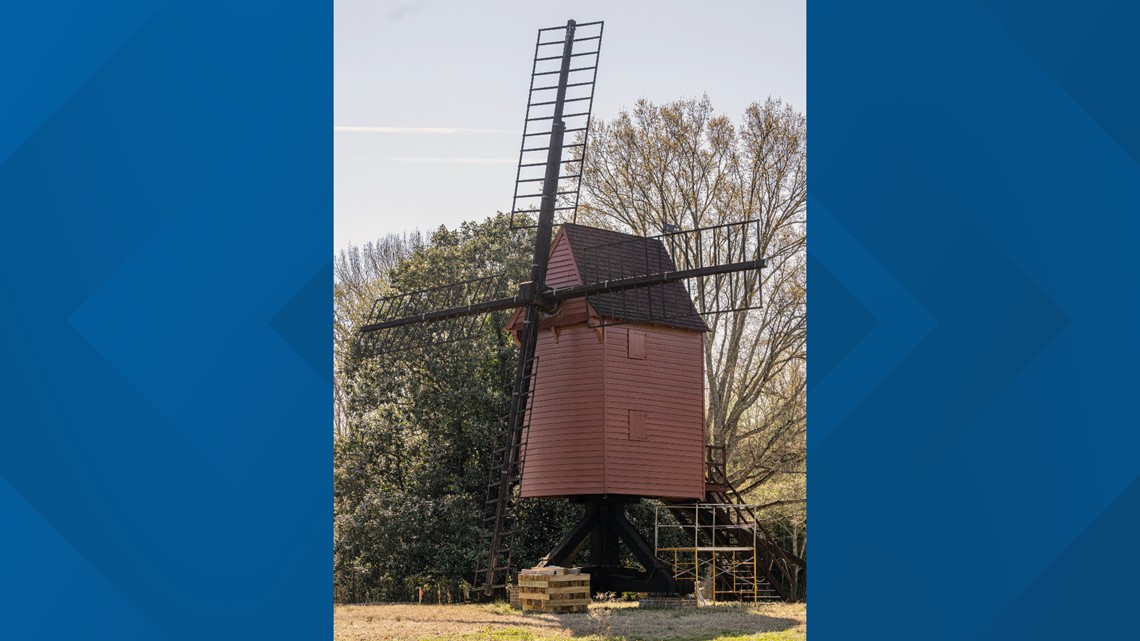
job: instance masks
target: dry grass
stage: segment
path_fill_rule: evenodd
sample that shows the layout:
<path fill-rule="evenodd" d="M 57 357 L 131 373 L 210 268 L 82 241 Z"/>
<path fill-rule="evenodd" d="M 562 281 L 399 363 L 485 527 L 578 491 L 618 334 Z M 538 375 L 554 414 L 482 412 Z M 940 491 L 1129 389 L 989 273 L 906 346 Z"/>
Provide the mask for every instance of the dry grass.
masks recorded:
<path fill-rule="evenodd" d="M 479 605 L 404 605 L 336 606 L 334 616 L 335 641 L 473 641 L 485 639 L 496 641 L 566 641 L 571 639 L 597 641 L 798 641 L 806 640 L 806 606 L 802 604 L 771 603 L 755 607 L 722 606 L 694 609 L 671 610 L 639 609 L 633 603 L 592 604 L 587 613 L 558 615 L 521 612 L 509 609 L 505 604 Z"/>

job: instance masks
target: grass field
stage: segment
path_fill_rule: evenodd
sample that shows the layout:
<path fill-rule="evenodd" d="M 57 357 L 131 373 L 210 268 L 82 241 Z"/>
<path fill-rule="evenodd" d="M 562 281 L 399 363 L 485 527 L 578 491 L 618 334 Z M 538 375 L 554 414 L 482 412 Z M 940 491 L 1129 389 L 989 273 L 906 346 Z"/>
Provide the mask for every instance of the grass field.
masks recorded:
<path fill-rule="evenodd" d="M 613 641 L 804 641 L 806 637 L 806 604 L 773 603 L 752 607 L 721 606 L 675 610 L 637 608 L 635 603 L 595 603 L 587 613 L 562 615 L 519 612 L 503 604 L 477 605 L 390 605 L 336 606 L 334 614 L 335 641 L 474 641 L 486 639 L 494 641 L 564 641 L 568 640 Z"/>

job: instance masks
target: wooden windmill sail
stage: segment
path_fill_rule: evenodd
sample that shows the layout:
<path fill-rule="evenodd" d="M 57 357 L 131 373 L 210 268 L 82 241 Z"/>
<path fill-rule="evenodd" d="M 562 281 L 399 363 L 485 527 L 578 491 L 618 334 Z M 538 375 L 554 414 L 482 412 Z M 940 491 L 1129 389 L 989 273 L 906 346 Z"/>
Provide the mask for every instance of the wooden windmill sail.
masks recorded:
<path fill-rule="evenodd" d="M 625 517 L 624 506 L 644 496 L 676 501 L 700 499 L 708 494 L 703 425 L 702 334 L 707 330 L 686 286 L 696 283 L 704 314 L 739 309 L 703 286 L 742 274 L 758 283 L 763 266 L 758 222 L 748 221 L 683 231 L 673 227 L 661 236 L 646 238 L 574 224 L 603 28 L 602 22 L 571 22 L 538 32 L 511 216 L 512 226 L 535 228 L 530 280 L 519 285 L 515 294 L 501 297 L 502 278 L 493 276 L 378 299 L 360 332 L 358 347 L 367 353 L 385 353 L 465 338 L 478 326 L 478 319 L 489 312 L 515 310 L 508 328 L 520 344 L 509 408 L 488 486 L 486 519 L 487 545 L 477 571 L 476 584 L 488 596 L 503 588 L 510 577 L 515 498 L 522 497 L 568 497 L 586 504 L 586 517 L 555 545 L 544 562 L 558 565 L 573 558 L 589 538 L 594 589 L 677 592 L 681 587 Z M 644 569 L 626 570 L 618 565 L 618 542 L 624 542 Z M 746 515 L 728 512 L 714 518 L 728 520 Z M 555 238 L 555 217 L 561 212 L 562 224 Z M 566 133 L 580 134 L 568 144 Z"/>

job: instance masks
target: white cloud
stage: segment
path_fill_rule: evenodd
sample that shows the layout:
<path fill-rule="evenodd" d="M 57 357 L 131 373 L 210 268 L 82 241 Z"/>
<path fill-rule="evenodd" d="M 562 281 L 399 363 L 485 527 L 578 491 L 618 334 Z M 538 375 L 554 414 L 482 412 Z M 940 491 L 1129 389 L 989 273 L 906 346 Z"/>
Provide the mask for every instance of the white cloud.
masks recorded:
<path fill-rule="evenodd" d="M 472 133 L 485 134 L 511 134 L 518 135 L 520 131 L 495 129 L 450 128 L 442 127 L 391 127 L 369 126 L 334 126 L 334 132 L 341 133 L 367 133 L 390 134 L 420 134 L 443 135 Z"/>

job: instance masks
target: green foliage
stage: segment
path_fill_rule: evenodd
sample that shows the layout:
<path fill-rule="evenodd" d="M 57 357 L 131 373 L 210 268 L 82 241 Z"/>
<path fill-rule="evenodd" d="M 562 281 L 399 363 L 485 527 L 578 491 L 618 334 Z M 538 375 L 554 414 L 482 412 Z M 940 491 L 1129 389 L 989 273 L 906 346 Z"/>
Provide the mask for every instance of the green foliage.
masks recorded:
<path fill-rule="evenodd" d="M 338 350 L 338 385 L 344 390 L 342 408 L 346 428 L 338 433 L 334 449 L 335 581 L 338 602 L 415 600 L 422 586 L 426 600 L 457 599 L 473 577 L 476 554 L 481 548 L 481 523 L 489 465 L 496 444 L 518 352 L 503 330 L 508 314 L 492 314 L 473 338 L 442 347 L 367 358 L 356 357 L 348 347 Z M 458 230 L 438 229 L 427 243 L 412 247 L 370 286 L 358 289 L 382 295 L 423 289 L 503 272 L 507 283 L 526 281 L 533 241 L 530 233 L 509 230 L 508 217 L 500 215 L 480 223 L 464 223 Z M 523 524 L 515 556 L 533 564 L 572 518 L 573 508 L 548 502 L 523 502 Z M 358 326 L 368 306 L 347 296 L 337 301 Z M 410 331 L 432 331 L 422 326 Z"/>

